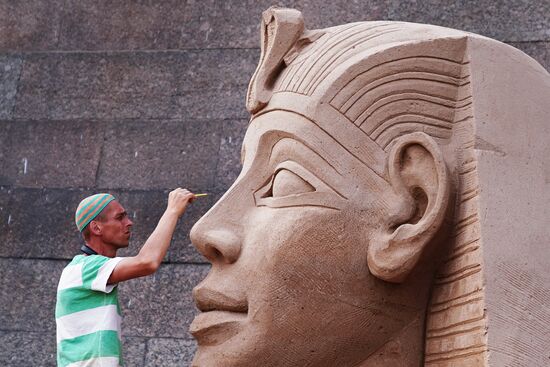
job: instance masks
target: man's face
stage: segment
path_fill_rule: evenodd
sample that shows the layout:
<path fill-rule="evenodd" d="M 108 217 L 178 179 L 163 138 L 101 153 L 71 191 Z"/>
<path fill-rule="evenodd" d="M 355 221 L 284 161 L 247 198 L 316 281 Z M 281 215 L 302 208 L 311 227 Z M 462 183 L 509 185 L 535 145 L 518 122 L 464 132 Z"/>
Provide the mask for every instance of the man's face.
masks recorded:
<path fill-rule="evenodd" d="M 102 241 L 117 248 L 123 248 L 128 246 L 133 223 L 129 218 L 125 209 L 115 200 L 112 200 L 105 208 L 103 212 L 103 220 L 97 222 L 102 230 L 101 235 Z"/>
<path fill-rule="evenodd" d="M 391 338 L 409 320 L 408 313 L 396 298 L 395 286 L 379 281 L 369 274 L 367 263 L 367 248 L 371 238 L 385 231 L 388 203 L 393 194 L 390 186 L 331 137 L 307 119 L 289 112 L 277 111 L 267 113 L 253 120 L 247 132 L 243 146 L 243 170 L 233 185 L 222 198 L 191 230 L 192 243 L 213 263 L 208 277 L 194 289 L 195 300 L 202 313 L 195 318 L 190 330 L 200 344 L 193 366 L 316 366 L 326 364 L 341 366 L 355 365 Z"/>

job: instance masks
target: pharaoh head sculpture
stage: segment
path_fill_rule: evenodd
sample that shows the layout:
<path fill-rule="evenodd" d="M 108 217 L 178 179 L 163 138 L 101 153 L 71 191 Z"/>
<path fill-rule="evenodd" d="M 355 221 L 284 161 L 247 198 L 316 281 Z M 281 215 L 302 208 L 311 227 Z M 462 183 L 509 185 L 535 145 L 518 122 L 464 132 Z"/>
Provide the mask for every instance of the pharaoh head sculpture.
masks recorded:
<path fill-rule="evenodd" d="M 532 310 L 549 301 L 548 290 L 544 242 L 550 239 L 545 227 L 526 218 L 544 218 L 549 202 L 550 169 L 544 163 L 549 128 L 550 76 L 531 58 L 511 47 L 477 35 L 434 26 L 396 22 L 361 22 L 319 30 L 306 30 L 300 11 L 272 8 L 263 13 L 261 60 L 248 88 L 247 107 L 252 116 L 242 147 L 242 173 L 221 199 L 191 230 L 193 244 L 213 265 L 207 278 L 193 290 L 200 311 L 190 328 L 199 345 L 193 366 L 420 366 L 459 366 L 516 365 L 503 350 L 517 350 L 516 357 L 544 364 L 548 339 L 548 307 L 528 317 L 515 307 L 523 294 L 536 286 L 537 296 L 523 302 L 526 309 Z M 539 348 L 543 356 L 528 355 Z M 528 183 L 536 194 L 525 190 Z M 527 352 L 521 343 L 530 343 Z"/>

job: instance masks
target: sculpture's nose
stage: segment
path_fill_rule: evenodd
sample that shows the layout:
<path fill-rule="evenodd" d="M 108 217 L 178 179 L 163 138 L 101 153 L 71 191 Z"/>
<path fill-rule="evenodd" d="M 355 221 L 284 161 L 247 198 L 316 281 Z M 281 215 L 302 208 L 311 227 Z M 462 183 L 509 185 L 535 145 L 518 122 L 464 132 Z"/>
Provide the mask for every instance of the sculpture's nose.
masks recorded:
<path fill-rule="evenodd" d="M 241 250 L 241 241 L 236 229 L 232 228 L 234 226 L 226 226 L 222 223 L 215 225 L 209 218 L 208 212 L 203 218 L 193 226 L 190 235 L 191 241 L 201 254 L 207 258 L 212 263 L 221 262 L 230 264 L 236 262 L 239 257 Z"/>

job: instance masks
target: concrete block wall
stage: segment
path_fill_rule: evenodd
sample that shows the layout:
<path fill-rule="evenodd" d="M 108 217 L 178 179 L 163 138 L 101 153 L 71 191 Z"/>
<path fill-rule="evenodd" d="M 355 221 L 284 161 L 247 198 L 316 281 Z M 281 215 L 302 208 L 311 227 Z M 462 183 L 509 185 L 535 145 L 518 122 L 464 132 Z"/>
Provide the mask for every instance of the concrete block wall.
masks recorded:
<path fill-rule="evenodd" d="M 119 0 L 0 0 L 0 366 L 55 366 L 55 290 L 61 271 L 82 242 L 73 225 L 73 213 L 81 197 L 105 190 L 116 195 L 135 221 L 135 232 L 130 247 L 123 255 L 134 254 L 153 229 L 164 208 L 168 191 L 178 185 L 212 195 L 196 201 L 180 223 L 166 261 L 156 275 L 120 284 L 126 366 L 182 366 L 190 363 L 196 345 L 186 330 L 195 313 L 190 291 L 208 273 L 209 266 L 193 248 L 187 235 L 192 225 L 220 197 L 240 171 L 239 152 L 248 117 L 244 104 L 246 86 L 259 58 L 259 22 L 261 12 L 277 1 L 227 0 Z M 278 3 L 303 10 L 309 29 L 354 21 L 388 19 L 437 24 L 483 34 L 522 49 L 550 70 L 550 3 L 546 0 L 415 1 L 381 0 L 355 1 L 299 1 Z"/>

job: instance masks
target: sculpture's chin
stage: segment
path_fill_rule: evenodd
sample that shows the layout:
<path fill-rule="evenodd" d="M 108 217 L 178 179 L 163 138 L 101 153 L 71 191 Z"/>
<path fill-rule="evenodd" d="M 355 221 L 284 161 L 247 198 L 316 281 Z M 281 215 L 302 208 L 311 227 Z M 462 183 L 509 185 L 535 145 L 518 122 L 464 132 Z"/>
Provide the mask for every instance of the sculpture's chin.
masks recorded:
<path fill-rule="evenodd" d="M 239 333 L 242 328 L 242 324 L 246 321 L 247 313 L 223 311 L 210 311 L 208 312 L 204 312 L 196 316 L 190 327 L 190 332 L 195 338 L 200 346 L 213 346 L 221 344 L 232 338 Z"/>
<path fill-rule="evenodd" d="M 304 365 L 299 363 L 295 363 L 295 352 L 287 348 L 283 353 L 279 345 L 283 344 L 280 340 L 276 340 L 276 336 L 271 337 L 267 335 L 261 324 L 260 325 L 244 320 L 238 324 L 238 332 L 218 343 L 209 343 L 198 337 L 198 347 L 191 366 L 198 367 L 258 367 L 293 366 Z M 229 335 L 224 332 L 218 335 L 226 337 Z"/>
<path fill-rule="evenodd" d="M 258 344 L 263 345 L 259 336 L 251 332 L 250 324 L 247 320 L 247 314 L 243 313 L 220 311 L 212 311 L 199 314 L 194 320 L 190 328 L 191 333 L 197 341 L 198 347 L 193 360 L 192 366 L 201 367 L 220 366 L 227 367 L 240 366 L 238 367 L 258 366 L 258 356 L 264 353 L 258 349 Z"/>
<path fill-rule="evenodd" d="M 233 342 L 240 339 L 238 337 L 216 345 L 199 345 L 194 357 L 192 364 L 193 367 L 212 367 L 216 366 L 231 367 L 247 367 L 258 366 L 255 361 L 254 363 L 249 362 L 250 358 L 244 354 L 243 347 L 239 342 Z"/>

